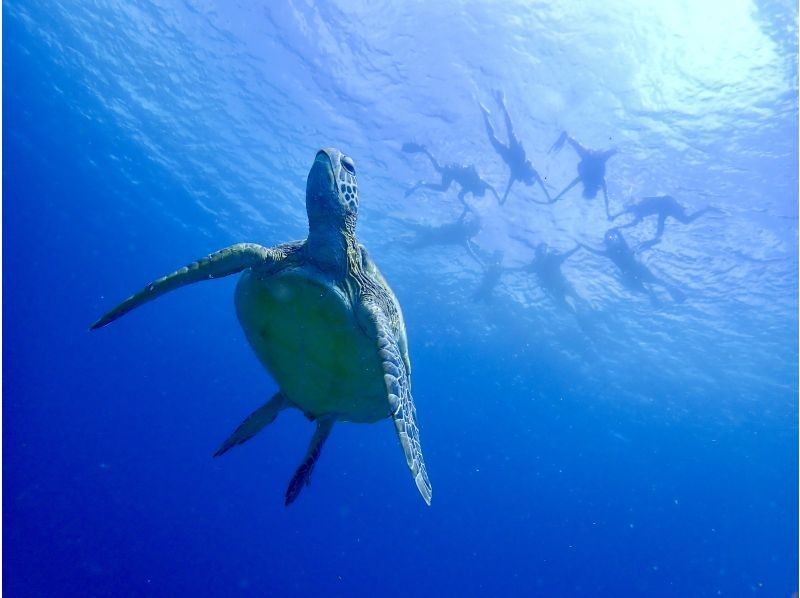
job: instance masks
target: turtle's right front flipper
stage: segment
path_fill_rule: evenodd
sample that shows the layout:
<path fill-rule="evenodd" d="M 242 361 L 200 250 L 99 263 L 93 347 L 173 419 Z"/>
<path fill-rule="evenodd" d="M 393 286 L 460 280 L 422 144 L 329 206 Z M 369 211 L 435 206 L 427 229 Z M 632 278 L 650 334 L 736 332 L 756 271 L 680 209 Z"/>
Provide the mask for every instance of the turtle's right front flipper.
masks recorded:
<path fill-rule="evenodd" d="M 215 252 L 151 283 L 107 313 L 91 325 L 92 330 L 105 326 L 133 309 L 170 291 L 195 282 L 222 277 L 239 272 L 247 268 L 281 260 L 284 256 L 284 252 L 277 248 L 268 248 L 252 243 L 240 243 Z"/>

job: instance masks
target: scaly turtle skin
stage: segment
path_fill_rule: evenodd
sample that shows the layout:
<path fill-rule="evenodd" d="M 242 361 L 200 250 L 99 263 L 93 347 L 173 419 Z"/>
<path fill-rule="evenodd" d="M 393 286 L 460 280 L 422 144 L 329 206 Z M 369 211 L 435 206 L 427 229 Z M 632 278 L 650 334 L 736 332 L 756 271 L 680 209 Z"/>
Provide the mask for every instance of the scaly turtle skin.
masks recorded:
<path fill-rule="evenodd" d="M 392 416 L 411 474 L 425 502 L 430 505 L 432 491 L 423 460 L 410 385 L 410 366 L 405 328 L 400 307 L 391 289 L 355 235 L 358 206 L 357 183 L 353 161 L 334 148 L 319 150 L 307 180 L 306 204 L 309 221 L 308 239 L 267 248 L 251 243 L 237 244 L 212 254 L 154 282 L 100 318 L 91 328 L 101 328 L 133 309 L 172 290 L 191 283 L 242 272 L 235 294 L 237 314 L 251 347 L 281 388 L 269 401 L 246 418 L 218 450 L 215 457 L 248 440 L 276 418 L 281 409 L 295 406 L 318 424 L 304 461 L 294 474 L 286 493 L 285 504 L 293 502 L 307 483 L 325 441 L 335 421 L 370 423 Z"/>

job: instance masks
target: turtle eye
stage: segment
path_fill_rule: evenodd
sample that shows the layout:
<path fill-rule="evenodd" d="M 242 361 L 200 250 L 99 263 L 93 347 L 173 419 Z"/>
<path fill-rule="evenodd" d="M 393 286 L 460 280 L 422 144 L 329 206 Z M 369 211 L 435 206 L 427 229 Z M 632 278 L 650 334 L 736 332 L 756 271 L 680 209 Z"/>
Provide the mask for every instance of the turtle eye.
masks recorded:
<path fill-rule="evenodd" d="M 345 170 L 351 174 L 351 175 L 355 175 L 355 167 L 353 162 L 351 158 L 347 157 L 342 157 L 341 163 Z"/>

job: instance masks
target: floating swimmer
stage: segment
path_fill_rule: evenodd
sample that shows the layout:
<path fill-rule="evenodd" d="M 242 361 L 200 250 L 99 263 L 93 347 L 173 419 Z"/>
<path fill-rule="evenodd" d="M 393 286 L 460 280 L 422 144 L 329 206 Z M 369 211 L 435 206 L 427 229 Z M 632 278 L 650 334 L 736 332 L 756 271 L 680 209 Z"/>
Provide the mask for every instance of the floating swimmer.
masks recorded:
<path fill-rule="evenodd" d="M 483 270 L 482 278 L 472 297 L 474 301 L 482 301 L 487 303 L 491 300 L 494 289 L 499 283 L 503 273 L 507 271 L 503 266 L 503 261 L 504 255 L 503 251 L 498 250 L 491 253 L 487 259 L 480 259 L 479 264 Z"/>
<path fill-rule="evenodd" d="M 509 167 L 510 171 L 509 180 L 504 193 L 499 203 L 504 204 L 514 182 L 518 181 L 530 186 L 537 182 L 547 198 L 547 202 L 539 202 L 530 198 L 531 202 L 547 204 L 552 202 L 549 193 L 541 177 L 526 156 L 525 150 L 514 132 L 510 117 L 506 108 L 503 92 L 497 91 L 495 97 L 503 112 L 504 116 L 508 139 L 508 144 L 504 144 L 497 139 L 489 117 L 489 111 L 481 103 L 480 107 L 483 113 L 485 125 L 490 142 L 496 151 Z"/>
<path fill-rule="evenodd" d="M 616 228 L 612 228 L 605 233 L 604 240 L 605 249 L 598 250 L 581 243 L 580 246 L 594 254 L 610 259 L 617 267 L 621 275 L 621 279 L 626 288 L 635 292 L 647 293 L 654 304 L 659 303 L 658 299 L 651 287 L 654 285 L 664 287 L 675 302 L 681 302 L 685 300 L 683 292 L 674 285 L 657 277 L 643 264 L 636 257 L 636 252 L 628 245 L 621 232 Z"/>
<path fill-rule="evenodd" d="M 575 253 L 582 248 L 579 244 L 570 250 L 563 252 L 558 251 L 543 242 L 534 245 L 525 239 L 514 237 L 534 250 L 534 258 L 530 263 L 515 270 L 531 273 L 535 275 L 540 286 L 559 308 L 576 314 L 578 303 L 583 305 L 584 301 L 564 275 L 561 269 L 562 265 Z"/>
<path fill-rule="evenodd" d="M 414 229 L 414 236 L 407 244 L 410 249 L 417 249 L 439 245 L 455 245 L 463 247 L 469 256 L 479 264 L 483 264 L 477 252 L 477 246 L 473 239 L 480 233 L 482 227 L 480 217 L 464 202 L 465 208 L 455 221 L 434 226 L 417 224 L 411 224 L 410 228 Z"/>
<path fill-rule="evenodd" d="M 617 153 L 617 149 L 595 150 L 586 148 L 564 131 L 547 153 L 558 153 L 567 140 L 580 157 L 577 168 L 579 175 L 563 189 L 552 201 L 553 204 L 560 199 L 579 182 L 583 184 L 583 198 L 592 199 L 596 197 L 598 191 L 602 189 L 607 217 L 611 219 L 609 210 L 607 188 L 605 177 L 606 162 L 612 156 Z"/>
<path fill-rule="evenodd" d="M 474 165 L 464 165 L 453 163 L 442 166 L 430 152 L 423 146 L 416 143 L 409 142 L 402 145 L 402 150 L 407 153 L 424 153 L 429 159 L 433 167 L 441 177 L 440 183 L 431 183 L 421 180 L 405 192 L 405 196 L 408 197 L 420 188 L 424 188 L 443 192 L 448 190 L 453 183 L 459 184 L 460 188 L 458 195 L 459 200 L 465 205 L 465 197 L 468 192 L 475 197 L 484 197 L 486 190 L 491 191 L 499 201 L 499 196 L 494 188 L 480 177 Z"/>
<path fill-rule="evenodd" d="M 644 197 L 637 202 L 631 202 L 623 210 L 611 217 L 612 221 L 625 214 L 630 214 L 634 218 L 629 222 L 616 228 L 625 228 L 634 226 L 642 222 L 644 218 L 654 215 L 658 216 L 657 230 L 654 238 L 641 244 L 640 249 L 651 247 L 659 242 L 664 232 L 666 219 L 670 217 L 684 224 L 689 224 L 704 214 L 712 212 L 723 213 L 720 209 L 710 206 L 706 207 L 691 214 L 687 214 L 685 208 L 678 203 L 671 195 L 658 195 L 660 196 Z"/>

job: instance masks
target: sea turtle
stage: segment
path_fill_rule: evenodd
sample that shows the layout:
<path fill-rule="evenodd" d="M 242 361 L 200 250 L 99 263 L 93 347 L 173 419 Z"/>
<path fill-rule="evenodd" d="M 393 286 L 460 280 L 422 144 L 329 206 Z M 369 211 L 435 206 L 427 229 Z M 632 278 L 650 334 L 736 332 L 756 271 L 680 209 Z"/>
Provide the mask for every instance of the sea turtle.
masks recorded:
<path fill-rule="evenodd" d="M 322 447 L 336 421 L 371 423 L 391 416 L 414 481 L 425 502 L 430 505 L 432 490 L 423 459 L 410 383 L 410 366 L 404 322 L 398 301 L 364 247 L 357 242 L 355 231 L 358 208 L 358 194 L 354 161 L 336 149 L 324 148 L 317 153 L 307 179 L 306 202 L 309 225 L 308 239 L 267 248 L 253 243 L 241 243 L 221 250 L 153 282 L 97 320 L 90 329 L 99 329 L 139 306 L 183 285 L 242 272 L 234 294 L 238 319 L 255 354 L 278 383 L 280 390 L 265 404 L 248 416 L 216 452 L 215 457 L 246 441 L 275 419 L 280 410 L 295 406 L 317 425 L 306 455 L 289 484 L 285 497 L 285 505 L 292 503 L 309 480 Z"/>

